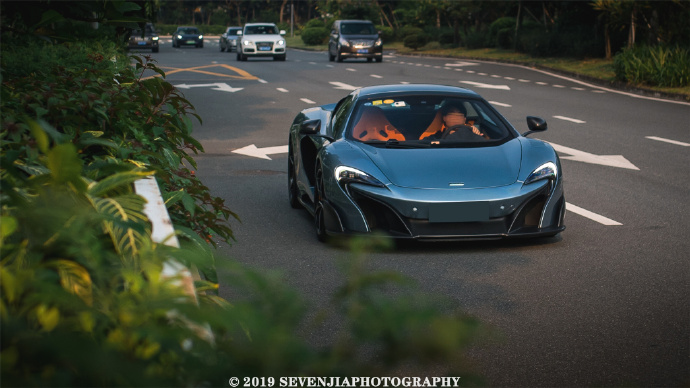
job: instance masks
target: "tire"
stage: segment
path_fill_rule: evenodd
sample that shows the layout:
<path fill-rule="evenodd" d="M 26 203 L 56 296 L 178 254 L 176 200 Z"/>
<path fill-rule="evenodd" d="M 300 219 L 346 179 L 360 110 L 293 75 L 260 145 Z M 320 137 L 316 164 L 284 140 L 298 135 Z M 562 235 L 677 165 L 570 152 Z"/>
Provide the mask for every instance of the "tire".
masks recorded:
<path fill-rule="evenodd" d="M 298 199 L 299 193 L 297 186 L 294 165 L 294 156 L 293 151 L 291 146 L 289 146 L 288 157 L 288 197 L 290 205 L 294 209 L 298 209 L 302 207 Z"/>
<path fill-rule="evenodd" d="M 285 61 L 286 59 L 286 54 L 282 54 L 284 55 L 275 55 L 273 59 L 275 60 L 273 61 Z"/>
<path fill-rule="evenodd" d="M 369 57 L 368 59 L 367 57 L 367 62 L 370 63 L 373 61 L 373 58 Z"/>
<path fill-rule="evenodd" d="M 218 45 L 220 46 L 220 50 L 221 52 L 225 52 L 225 48 L 222 44 Z"/>
<path fill-rule="evenodd" d="M 237 61 L 243 61 L 243 54 L 242 56 L 241 52 L 238 51 L 237 54 Z"/>
<path fill-rule="evenodd" d="M 314 225 L 316 233 L 317 239 L 321 242 L 326 242 L 328 236 L 327 235 L 325 225 L 325 217 L 323 205 L 323 173 L 321 167 L 319 166 L 316 171 L 315 203 L 314 221 Z"/>
<path fill-rule="evenodd" d="M 340 54 L 339 52 L 336 57 L 337 62 L 343 62 L 344 59 Z"/>
<path fill-rule="evenodd" d="M 379 57 L 375 58 L 377 63 L 381 63 L 383 58 L 382 57 Z"/>
<path fill-rule="evenodd" d="M 328 53 L 328 57 L 330 62 L 334 62 L 335 60 L 335 56 L 330 53 L 330 50 Z"/>
<path fill-rule="evenodd" d="M 152 47 L 152 52 L 155 53 L 159 52 L 159 47 L 154 47 L 153 49 Z"/>

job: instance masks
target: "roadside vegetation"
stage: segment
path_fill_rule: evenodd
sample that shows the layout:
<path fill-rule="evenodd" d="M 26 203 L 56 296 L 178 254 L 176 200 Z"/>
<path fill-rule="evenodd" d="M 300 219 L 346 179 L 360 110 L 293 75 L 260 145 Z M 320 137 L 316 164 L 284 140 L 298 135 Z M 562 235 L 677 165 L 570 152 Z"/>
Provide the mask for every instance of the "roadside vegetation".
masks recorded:
<path fill-rule="evenodd" d="M 86 2 L 1 2 L 0 113 L 0 322 L 0 363 L 3 386 L 228 386 L 228 379 L 289 376 L 327 376 L 332 377 L 422 375 L 431 368 L 440 375 L 460 376 L 462 386 L 483 384 L 464 354 L 469 346 L 488 337 L 488 330 L 475 319 L 463 314 L 455 302 L 420 292 L 411 281 L 397 274 L 368 270 L 366 252 L 389 247 L 388 239 L 352 240 L 341 264 L 343 276 L 328 312 L 317 314 L 318 320 L 307 319 L 307 304 L 276 276 L 249 269 L 231 258 L 217 257 L 216 242 L 233 243 L 233 233 L 226 220 L 237 216 L 196 177 L 194 156 L 204 148 L 192 135 L 193 122 L 203 122 L 188 99 L 165 80 L 165 74 L 150 56 L 128 56 L 123 47 L 129 30 L 153 17 L 147 5 L 120 1 Z M 156 178 L 182 247 L 174 248 L 151 240 L 151 223 L 143 211 L 145 200 L 133 191 L 132 182 L 151 174 Z M 182 291 L 175 278 L 162 276 L 163 265 L 171 260 L 199 268 L 204 277 L 195 283 L 197 299 Z M 302 332 L 336 321 L 340 325 L 315 348 Z M 163 77 L 143 78 L 144 70 L 157 72 Z M 219 297 L 219 287 L 236 299 L 228 300 Z"/>

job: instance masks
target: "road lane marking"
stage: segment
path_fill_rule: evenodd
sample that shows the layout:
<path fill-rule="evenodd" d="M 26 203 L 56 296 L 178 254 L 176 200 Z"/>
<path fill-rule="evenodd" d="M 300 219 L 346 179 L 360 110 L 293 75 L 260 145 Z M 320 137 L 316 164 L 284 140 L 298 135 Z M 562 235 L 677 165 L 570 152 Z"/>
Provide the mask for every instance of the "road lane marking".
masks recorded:
<path fill-rule="evenodd" d="M 530 80 L 522 79 L 517 80 L 520 82 L 526 83 L 531 82 Z"/>
<path fill-rule="evenodd" d="M 243 88 L 234 88 L 226 83 L 213 83 L 209 84 L 196 84 L 192 85 L 184 84 L 172 85 L 177 88 L 184 89 L 189 89 L 193 87 L 214 87 L 210 90 L 215 90 L 234 93 L 235 92 L 243 90 Z"/>
<path fill-rule="evenodd" d="M 553 116 L 553 117 L 561 120 L 568 121 L 579 124 L 583 124 L 587 122 L 585 121 L 573 118 L 571 118 L 563 116 Z"/>
<path fill-rule="evenodd" d="M 332 85 L 334 85 L 336 89 L 349 90 L 354 90 L 359 88 L 358 86 L 354 86 L 350 85 L 340 82 L 328 82 Z"/>
<path fill-rule="evenodd" d="M 474 62 L 458 61 L 459 62 L 452 63 L 448 63 L 443 66 L 452 67 L 471 66 L 476 66 L 480 64 Z"/>
<path fill-rule="evenodd" d="M 542 85 L 540 86 L 548 85 L 548 83 L 544 82 L 536 82 L 537 85 Z"/>
<path fill-rule="evenodd" d="M 308 104 L 314 104 L 317 103 L 313 101 L 306 98 L 300 98 L 300 100 Z"/>
<path fill-rule="evenodd" d="M 598 155 L 559 145 L 551 142 L 546 142 L 553 147 L 556 152 L 563 153 L 571 156 L 560 156 L 561 159 L 566 160 L 570 160 L 593 164 L 603 165 L 613 167 L 635 170 L 639 170 L 639 168 L 637 167 L 621 155 Z"/>
<path fill-rule="evenodd" d="M 512 107 L 512 105 L 498 102 L 494 101 L 489 101 L 490 104 L 499 106 L 504 107 Z"/>
<path fill-rule="evenodd" d="M 572 204 L 566 201 L 566 210 L 582 216 L 590 219 L 601 224 L 608 226 L 618 226 L 623 224 L 621 223 L 603 216 L 592 212 Z"/>
<path fill-rule="evenodd" d="M 690 146 L 690 143 L 687 143 L 669 139 L 653 136 L 646 136 L 647 139 L 659 141 L 668 143 L 682 146 L 686 147 Z"/>
<path fill-rule="evenodd" d="M 263 159 L 272 160 L 268 155 L 273 154 L 288 153 L 288 145 L 282 146 L 266 147 L 262 148 L 258 148 L 253 144 L 232 151 L 231 152 Z"/>
<path fill-rule="evenodd" d="M 288 92 L 288 90 L 283 88 L 277 88 L 277 90 L 281 92 L 286 93 Z"/>
<path fill-rule="evenodd" d="M 358 70 L 351 68 L 346 68 L 347 71 L 355 72 Z"/>
<path fill-rule="evenodd" d="M 369 75 L 374 78 L 380 79 L 383 78 L 382 76 L 374 74 Z"/>
<path fill-rule="evenodd" d="M 268 82 L 262 79 L 258 79 L 259 82 L 264 84 L 268 83 Z"/>
<path fill-rule="evenodd" d="M 565 88 L 565 86 L 561 85 L 553 85 L 553 87 L 558 88 Z"/>
<path fill-rule="evenodd" d="M 252 75 L 246 71 L 241 69 L 224 64 L 214 64 L 212 65 L 200 66 L 188 68 L 177 68 L 166 66 L 157 66 L 165 71 L 166 76 L 177 73 L 184 72 L 190 72 L 216 76 L 222 78 L 228 78 L 250 80 L 256 80 L 259 78 Z M 208 71 L 203 69 L 213 68 L 215 67 L 220 67 L 234 72 L 239 75 L 231 75 Z M 146 79 L 155 77 L 160 75 L 148 77 Z"/>
<path fill-rule="evenodd" d="M 507 85 L 497 85 L 482 83 L 470 81 L 460 81 L 458 82 L 474 86 L 478 88 L 491 89 L 506 90 L 510 90 L 510 87 Z"/>

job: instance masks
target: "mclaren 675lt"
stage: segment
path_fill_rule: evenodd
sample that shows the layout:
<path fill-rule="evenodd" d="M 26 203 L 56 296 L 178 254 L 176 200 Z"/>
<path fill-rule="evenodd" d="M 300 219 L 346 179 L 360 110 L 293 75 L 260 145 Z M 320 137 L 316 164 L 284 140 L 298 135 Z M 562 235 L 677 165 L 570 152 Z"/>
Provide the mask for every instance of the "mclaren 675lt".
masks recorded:
<path fill-rule="evenodd" d="M 451 86 L 399 84 L 368 87 L 357 89 L 336 103 L 303 110 L 292 122 L 289 135 L 288 184 L 289 201 L 293 208 L 303 207 L 313 215 L 318 240 L 325 241 L 329 236 L 348 235 L 366 235 L 376 232 L 399 238 L 426 240 L 461 240 L 553 236 L 564 230 L 565 203 L 561 165 L 557 154 L 548 143 L 527 137 L 530 133 L 547 130 L 547 123 L 539 117 L 527 116 L 528 131 L 521 134 L 481 96 L 470 90 Z"/>

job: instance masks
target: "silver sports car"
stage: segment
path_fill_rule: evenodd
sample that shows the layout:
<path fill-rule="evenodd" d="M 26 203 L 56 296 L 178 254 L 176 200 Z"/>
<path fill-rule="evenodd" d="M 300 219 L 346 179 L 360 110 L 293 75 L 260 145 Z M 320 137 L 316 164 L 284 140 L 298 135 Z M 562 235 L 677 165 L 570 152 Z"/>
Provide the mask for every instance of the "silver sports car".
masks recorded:
<path fill-rule="evenodd" d="M 288 190 L 290 205 L 295 208 L 305 207 L 314 217 L 316 234 L 321 241 L 336 235 L 366 235 L 376 231 L 397 238 L 428 239 L 488 239 L 510 237 L 554 236 L 565 229 L 563 222 L 565 207 L 560 160 L 551 146 L 542 141 L 525 137 L 530 133 L 547 130 L 547 123 L 539 117 L 527 116 L 528 132 L 521 134 L 485 100 L 473 91 L 449 86 L 403 84 L 367 87 L 356 90 L 337 103 L 304 110 L 297 115 L 289 129 Z"/>

